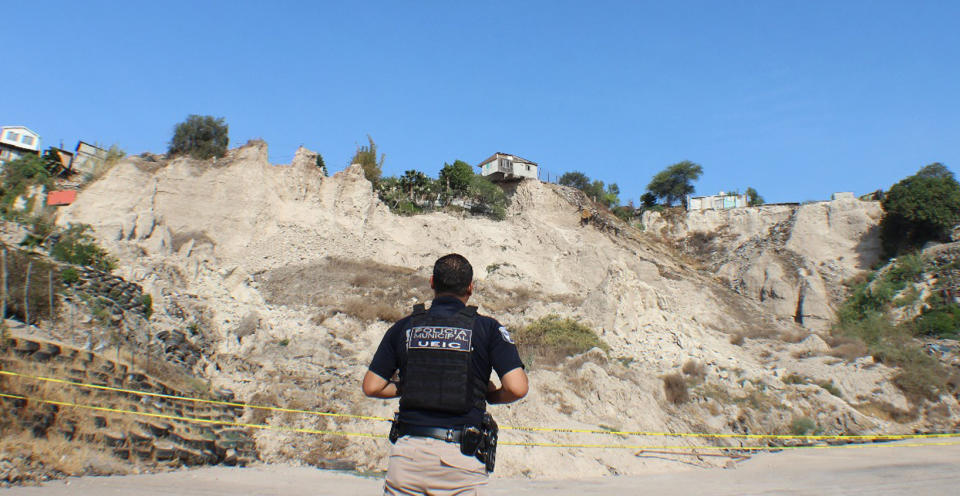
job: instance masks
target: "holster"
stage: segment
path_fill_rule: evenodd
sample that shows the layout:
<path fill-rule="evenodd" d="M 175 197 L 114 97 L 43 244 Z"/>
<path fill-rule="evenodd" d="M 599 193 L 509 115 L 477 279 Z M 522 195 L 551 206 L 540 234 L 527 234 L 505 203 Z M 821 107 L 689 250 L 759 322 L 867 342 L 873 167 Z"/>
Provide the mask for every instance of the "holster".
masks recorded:
<path fill-rule="evenodd" d="M 394 445 L 398 439 L 400 435 L 399 413 L 395 412 L 393 420 L 391 422 L 391 426 L 388 437 L 390 442 Z"/>
<path fill-rule="evenodd" d="M 474 454 L 479 460 L 485 464 L 486 471 L 490 473 L 494 472 L 498 434 L 498 425 L 489 413 L 485 413 L 480 428 L 480 441 Z"/>

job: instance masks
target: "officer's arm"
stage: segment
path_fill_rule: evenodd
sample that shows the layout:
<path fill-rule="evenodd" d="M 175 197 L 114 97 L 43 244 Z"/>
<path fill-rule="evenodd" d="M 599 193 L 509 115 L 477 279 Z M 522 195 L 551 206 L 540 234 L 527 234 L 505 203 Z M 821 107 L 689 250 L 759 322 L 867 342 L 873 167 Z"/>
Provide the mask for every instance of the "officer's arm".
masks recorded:
<path fill-rule="evenodd" d="M 501 387 L 487 392 L 487 402 L 491 404 L 504 404 L 513 402 L 522 398 L 528 393 L 528 380 L 526 374 L 522 367 L 517 367 L 500 377 Z"/>
<path fill-rule="evenodd" d="M 389 381 L 368 370 L 365 375 L 362 382 L 362 389 L 364 394 L 369 397 L 389 399 L 399 396 L 396 383 Z"/>

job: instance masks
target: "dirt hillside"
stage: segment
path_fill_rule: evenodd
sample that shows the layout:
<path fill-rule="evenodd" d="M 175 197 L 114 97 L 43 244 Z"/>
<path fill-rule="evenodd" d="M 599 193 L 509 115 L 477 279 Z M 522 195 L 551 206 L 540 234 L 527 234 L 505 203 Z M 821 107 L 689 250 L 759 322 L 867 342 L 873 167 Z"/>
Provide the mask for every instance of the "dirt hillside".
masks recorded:
<path fill-rule="evenodd" d="M 908 432 L 940 428 L 960 416 L 956 399 L 944 395 L 939 402 L 912 406 L 891 382 L 893 371 L 868 357 L 840 360 L 814 331 L 825 330 L 843 290 L 840 282 L 869 266 L 876 257 L 877 204 L 834 202 L 796 208 L 765 207 L 675 219 L 645 218 L 646 229 L 601 230 L 580 224 L 576 191 L 528 180 L 510 191 L 511 204 L 504 222 L 446 212 L 396 217 L 379 201 L 358 165 L 324 178 L 313 164 L 313 153 L 301 148 L 290 165 L 270 165 L 265 142 L 252 142 L 215 161 L 145 156 L 127 158 L 81 193 L 57 221 L 91 224 L 100 242 L 120 260 L 116 274 L 140 285 L 154 300 L 152 323 L 157 332 L 183 329 L 197 356 L 193 371 L 244 401 L 389 417 L 396 403 L 365 399 L 358 383 L 383 332 L 414 303 L 429 297 L 426 281 L 435 258 L 452 251 L 464 254 L 474 265 L 478 290 L 473 303 L 514 329 L 551 313 L 575 318 L 594 328 L 609 347 L 553 363 L 527 355 L 532 387 L 529 397 L 514 405 L 491 408 L 501 424 L 613 430 L 788 433 L 804 418 L 826 433 Z M 561 477 L 633 474 L 676 462 L 633 455 L 635 451 L 502 446 L 498 474 Z M 263 460 L 316 464 L 329 459 L 350 460 L 360 468 L 384 469 L 386 448 L 380 440 L 259 431 L 256 440 Z M 691 445 L 708 442 L 689 438 L 629 438 L 506 430 L 501 441 Z M 255 420 L 281 425 L 361 432 L 386 432 L 384 423 L 280 413 Z M 686 400 L 665 387 L 664 375 L 680 376 Z M 917 415 L 891 420 L 890 410 L 915 410 Z M 944 413 L 937 417 L 924 413 L 933 407 Z M 735 446 L 738 441 L 708 441 Z"/>

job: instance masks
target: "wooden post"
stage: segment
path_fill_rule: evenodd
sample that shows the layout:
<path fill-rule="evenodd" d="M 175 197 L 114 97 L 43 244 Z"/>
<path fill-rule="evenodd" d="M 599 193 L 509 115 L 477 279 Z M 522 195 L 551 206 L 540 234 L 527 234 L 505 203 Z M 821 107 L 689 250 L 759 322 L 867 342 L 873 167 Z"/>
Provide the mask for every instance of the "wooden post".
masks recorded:
<path fill-rule="evenodd" d="M 6 319 L 6 310 L 8 293 L 7 276 L 7 250 L 5 245 L 2 251 L 2 307 L 0 307 L 0 319 Z"/>
<path fill-rule="evenodd" d="M 30 280 L 32 265 L 32 260 L 29 260 L 26 272 L 25 282 L 24 297 L 24 307 L 25 323 L 28 327 L 30 325 L 29 312 L 29 292 Z"/>
<path fill-rule="evenodd" d="M 54 329 L 54 306 L 53 283 L 53 271 L 52 266 L 48 271 L 48 283 L 49 309 L 50 327 Z"/>

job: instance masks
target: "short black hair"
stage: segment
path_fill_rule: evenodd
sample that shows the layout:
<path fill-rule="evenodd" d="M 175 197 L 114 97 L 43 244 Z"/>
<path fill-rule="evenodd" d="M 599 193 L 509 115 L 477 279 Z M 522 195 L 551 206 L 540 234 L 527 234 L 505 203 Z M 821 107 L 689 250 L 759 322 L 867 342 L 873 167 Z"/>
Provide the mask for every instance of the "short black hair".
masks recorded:
<path fill-rule="evenodd" d="M 467 294 L 467 290 L 473 278 L 473 270 L 471 265 L 467 259 L 461 255 L 455 253 L 444 256 L 438 259 L 434 266 L 433 273 L 434 289 L 437 294 L 451 294 L 459 296 L 463 296 Z"/>

